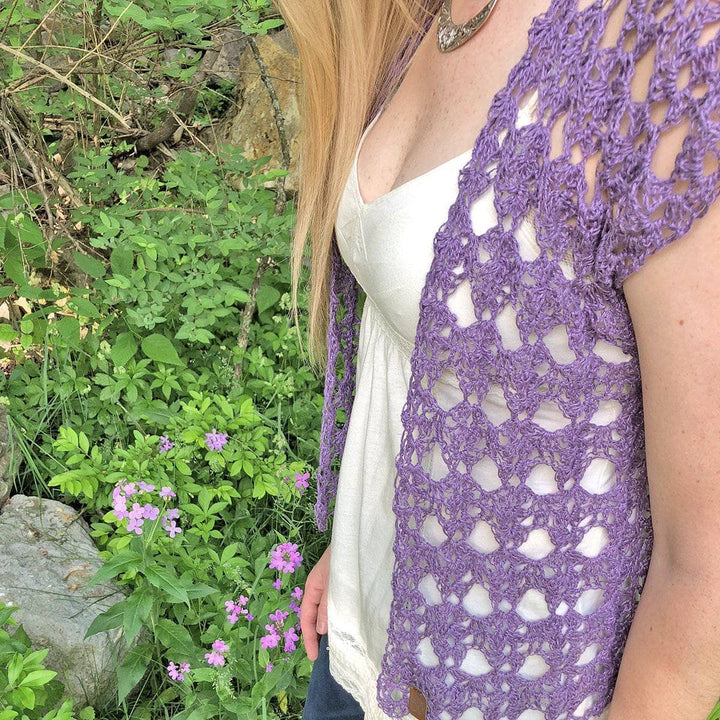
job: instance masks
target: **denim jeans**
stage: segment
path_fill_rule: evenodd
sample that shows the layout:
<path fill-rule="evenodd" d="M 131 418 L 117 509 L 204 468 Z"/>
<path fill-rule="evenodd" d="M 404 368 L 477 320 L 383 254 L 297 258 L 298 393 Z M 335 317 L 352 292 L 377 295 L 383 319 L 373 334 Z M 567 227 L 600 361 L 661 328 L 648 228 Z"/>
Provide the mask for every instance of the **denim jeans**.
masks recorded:
<path fill-rule="evenodd" d="M 307 697 L 304 706 L 302 720 L 364 720 L 364 712 L 358 702 L 331 676 L 329 667 L 328 639 L 326 634 L 320 635 L 318 657 L 314 663 L 312 669 Z"/>

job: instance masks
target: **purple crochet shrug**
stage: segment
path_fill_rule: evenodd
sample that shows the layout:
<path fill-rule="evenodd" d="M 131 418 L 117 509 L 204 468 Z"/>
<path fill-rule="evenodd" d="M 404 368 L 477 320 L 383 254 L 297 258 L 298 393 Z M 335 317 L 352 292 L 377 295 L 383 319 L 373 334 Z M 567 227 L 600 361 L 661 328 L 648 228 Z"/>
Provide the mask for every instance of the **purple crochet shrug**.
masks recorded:
<path fill-rule="evenodd" d="M 624 645 L 648 565 L 652 545 L 638 353 L 621 283 L 655 251 L 685 234 L 720 193 L 720 34 L 720 1 L 709 0 L 551 0 L 549 10 L 533 19 L 526 52 L 496 95 L 470 160 L 460 174 L 457 198 L 434 240 L 434 256 L 421 299 L 409 392 L 402 416 L 404 431 L 396 463 L 393 592 L 388 639 L 377 686 L 379 706 L 393 718 L 407 714 L 409 683 L 421 689 L 428 701 L 427 720 L 494 720 L 590 718 L 609 703 Z M 331 284 L 331 319 L 316 510 L 317 526 L 326 529 L 353 396 L 359 287 L 335 250 Z M 476 235 L 470 209 L 492 184 L 497 224 Z M 476 320 L 463 326 L 447 306 L 455 292 L 472 299 Z M 479 523 L 492 532 L 498 548 L 481 554 L 467 541 Z M 537 121 L 516 128 L 517 107 L 537 89 Z M 433 391 L 440 378 L 458 385 L 463 400 L 448 408 Z M 514 236 L 523 223 L 532 223 L 538 252 L 521 252 Z M 503 419 L 485 412 L 484 398 L 501 392 L 508 409 Z M 464 598 L 486 594 L 491 610 L 481 617 L 466 610 Z M 514 314 L 517 336 L 503 337 L 494 321 L 502 312 Z M 425 522 L 439 523 L 447 539 L 437 546 L 425 541 Z M 662 178 L 655 162 L 658 152 L 676 158 L 673 173 Z M 431 605 L 418 588 L 423 581 L 436 584 L 443 601 Z M 418 648 L 428 637 L 437 662 L 421 665 Z M 649 86 L 634 75 L 642 62 L 652 69 Z M 563 148 L 553 148 L 550 131 L 561 122 Z M 542 418 L 559 409 L 567 422 L 549 426 Z M 545 550 L 526 552 L 531 534 Z M 523 611 L 529 603 L 540 610 L 542 620 Z M 541 486 L 531 480 L 540 469 L 546 481 Z M 591 535 L 603 549 L 587 551 Z M 463 664 L 472 655 L 472 674 Z"/>

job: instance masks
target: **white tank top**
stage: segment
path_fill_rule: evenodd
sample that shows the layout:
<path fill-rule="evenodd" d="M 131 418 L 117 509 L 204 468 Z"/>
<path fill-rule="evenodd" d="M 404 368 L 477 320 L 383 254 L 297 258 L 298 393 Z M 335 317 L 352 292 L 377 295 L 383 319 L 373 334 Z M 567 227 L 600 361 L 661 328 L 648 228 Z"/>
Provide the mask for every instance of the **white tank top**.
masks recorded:
<path fill-rule="evenodd" d="M 376 686 L 389 623 L 395 518 L 392 508 L 396 458 L 402 433 L 401 414 L 408 391 L 411 355 L 418 320 L 420 297 L 433 256 L 433 240 L 457 195 L 459 171 L 472 159 L 470 150 L 401 185 L 367 204 L 363 199 L 358 183 L 357 158 L 363 141 L 377 116 L 363 134 L 341 199 L 335 229 L 340 254 L 366 293 L 358 345 L 356 391 L 339 476 L 332 532 L 328 598 L 328 639 L 331 675 L 363 706 L 366 720 L 389 720 L 376 702 Z M 491 187 L 472 207 L 473 231 L 479 235 L 497 224 Z M 449 303 L 461 326 L 476 321 L 471 295 L 460 286 Z M 519 227 L 516 237 L 522 254 L 531 260 L 539 254 L 531 223 Z M 504 344 L 521 343 L 511 307 L 497 319 Z M 551 540 L 538 533 L 521 548 L 529 557 L 543 557 Z M 450 407 L 463 399 L 458 386 L 448 381 L 437 396 Z M 494 537 L 479 527 L 473 540 L 478 550 L 494 551 Z M 437 522 L 421 528 L 427 542 L 439 544 L 446 538 Z M 535 94 L 520 111 L 517 126 L 530 123 L 537 99 Z M 489 410 L 502 423 L 508 410 L 502 392 Z M 428 602 L 441 602 L 440 592 L 433 582 L 419 588 Z M 499 485 L 496 468 L 477 480 L 487 490 Z M 566 424 L 564 416 L 550 413 L 544 419 L 549 430 Z M 568 338 L 559 329 L 554 352 L 562 353 Z M 430 644 L 417 652 L 421 663 L 432 661 Z M 538 476 L 534 479 L 536 492 L 555 480 Z M 543 608 L 526 607 L 526 617 L 542 613 Z M 475 601 L 479 612 L 490 599 L 479 596 Z M 543 720 L 529 708 L 526 720 Z M 597 482 L 602 482 L 606 472 L 598 467 Z M 443 460 L 435 457 L 440 477 Z"/>

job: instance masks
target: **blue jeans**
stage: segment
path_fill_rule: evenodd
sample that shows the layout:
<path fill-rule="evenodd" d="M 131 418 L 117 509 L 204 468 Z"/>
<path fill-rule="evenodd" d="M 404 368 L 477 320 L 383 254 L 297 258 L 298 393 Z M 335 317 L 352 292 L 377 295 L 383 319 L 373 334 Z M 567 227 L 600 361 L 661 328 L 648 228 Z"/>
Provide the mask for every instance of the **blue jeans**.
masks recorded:
<path fill-rule="evenodd" d="M 302 720 L 364 720 L 364 712 L 359 704 L 332 676 L 329 669 L 329 659 L 327 634 L 320 635 L 318 658 L 313 664 L 307 697 L 305 701 Z"/>

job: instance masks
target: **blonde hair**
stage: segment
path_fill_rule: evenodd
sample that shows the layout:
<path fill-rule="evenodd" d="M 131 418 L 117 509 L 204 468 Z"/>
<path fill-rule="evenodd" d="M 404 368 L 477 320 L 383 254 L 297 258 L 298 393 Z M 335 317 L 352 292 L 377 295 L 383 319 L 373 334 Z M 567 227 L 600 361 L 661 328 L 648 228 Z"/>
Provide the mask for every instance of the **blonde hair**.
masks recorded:
<path fill-rule="evenodd" d="M 311 245 L 309 320 L 309 342 L 311 357 L 319 363 L 326 355 L 326 335 L 329 319 L 329 284 L 333 227 L 344 183 L 350 168 L 359 139 L 372 111 L 376 110 L 378 102 L 394 89 L 411 50 L 420 38 L 424 26 L 442 0 L 277 0 L 277 4 L 292 34 L 299 53 L 301 68 L 301 105 L 302 125 L 299 164 L 300 181 L 296 223 L 292 254 L 293 302 L 297 309 L 297 293 L 308 237 Z"/>

